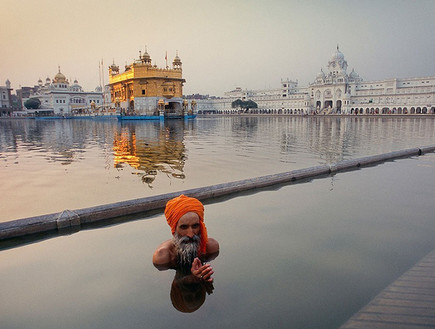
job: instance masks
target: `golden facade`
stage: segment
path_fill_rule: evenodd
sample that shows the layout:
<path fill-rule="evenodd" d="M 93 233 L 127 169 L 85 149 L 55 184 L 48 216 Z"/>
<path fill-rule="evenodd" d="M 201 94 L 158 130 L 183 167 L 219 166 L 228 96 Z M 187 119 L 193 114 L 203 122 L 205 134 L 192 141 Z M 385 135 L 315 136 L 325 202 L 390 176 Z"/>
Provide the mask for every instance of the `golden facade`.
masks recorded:
<path fill-rule="evenodd" d="M 172 177 L 178 179 L 185 179 L 184 169 L 186 154 L 184 142 L 184 131 L 186 127 L 184 120 L 170 120 L 163 123 L 157 123 L 151 122 L 146 125 L 131 125 L 127 124 L 123 125 L 120 131 L 115 134 L 113 146 L 114 156 L 114 167 L 119 168 L 128 165 L 137 170 L 137 175 L 141 177 L 142 181 L 151 187 L 153 182 L 159 173 L 163 174 L 167 177 Z"/>
<path fill-rule="evenodd" d="M 115 107 L 120 109 L 125 112 L 133 112 L 137 114 L 158 115 L 158 109 L 159 101 L 167 103 L 170 100 L 181 99 L 183 94 L 182 88 L 185 81 L 182 77 L 182 63 L 177 54 L 172 63 L 172 67 L 160 68 L 151 64 L 151 59 L 146 50 L 142 56 L 139 52 L 139 59 L 130 64 L 125 66 L 125 71 L 120 73 L 118 65 L 112 64 L 109 68 L 109 82 L 111 93 L 111 101 Z"/>

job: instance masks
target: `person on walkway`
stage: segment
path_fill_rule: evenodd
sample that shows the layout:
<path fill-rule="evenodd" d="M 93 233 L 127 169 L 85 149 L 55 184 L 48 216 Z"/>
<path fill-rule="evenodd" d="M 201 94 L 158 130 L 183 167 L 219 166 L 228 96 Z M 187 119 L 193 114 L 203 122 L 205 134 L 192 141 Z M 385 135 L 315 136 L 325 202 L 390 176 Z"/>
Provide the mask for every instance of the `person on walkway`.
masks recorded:
<path fill-rule="evenodd" d="M 163 242 L 156 250 L 153 255 L 153 265 L 160 270 L 165 270 L 170 268 L 190 272 L 195 278 L 209 282 L 213 282 L 212 274 L 214 273 L 210 264 L 204 263 L 217 257 L 219 253 L 219 243 L 214 239 L 208 237 L 207 230 L 204 221 L 204 206 L 198 199 L 181 195 L 168 201 L 164 213 L 169 226 L 170 226 L 173 238 Z"/>

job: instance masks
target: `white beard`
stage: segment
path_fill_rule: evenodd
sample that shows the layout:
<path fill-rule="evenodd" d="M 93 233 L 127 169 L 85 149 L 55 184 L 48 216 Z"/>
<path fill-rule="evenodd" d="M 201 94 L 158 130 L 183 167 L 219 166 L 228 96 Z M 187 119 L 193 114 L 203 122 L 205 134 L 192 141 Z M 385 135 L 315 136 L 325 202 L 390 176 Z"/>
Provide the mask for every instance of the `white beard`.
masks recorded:
<path fill-rule="evenodd" d="M 177 255 L 177 263 L 181 268 L 190 270 L 194 259 L 198 256 L 198 250 L 200 243 L 200 236 L 198 235 L 193 236 L 193 239 L 186 236 L 179 236 L 176 232 L 173 237 L 173 241 L 176 249 Z"/>

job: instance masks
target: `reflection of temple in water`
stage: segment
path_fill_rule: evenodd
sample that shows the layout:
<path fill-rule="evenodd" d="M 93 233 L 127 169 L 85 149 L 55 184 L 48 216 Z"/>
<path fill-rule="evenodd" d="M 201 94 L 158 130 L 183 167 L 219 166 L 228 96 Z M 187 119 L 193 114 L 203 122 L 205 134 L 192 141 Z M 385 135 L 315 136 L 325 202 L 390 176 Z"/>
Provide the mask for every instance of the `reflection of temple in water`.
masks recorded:
<path fill-rule="evenodd" d="M 169 175 L 176 178 L 184 179 L 185 147 L 183 141 L 185 120 L 175 120 L 177 121 L 154 122 L 150 121 L 144 122 L 135 122 L 122 124 L 121 129 L 115 133 L 113 151 L 114 149 L 114 166 L 118 168 L 122 168 L 123 164 L 127 164 L 141 172 L 143 182 L 149 185 L 153 182 L 159 172 Z"/>

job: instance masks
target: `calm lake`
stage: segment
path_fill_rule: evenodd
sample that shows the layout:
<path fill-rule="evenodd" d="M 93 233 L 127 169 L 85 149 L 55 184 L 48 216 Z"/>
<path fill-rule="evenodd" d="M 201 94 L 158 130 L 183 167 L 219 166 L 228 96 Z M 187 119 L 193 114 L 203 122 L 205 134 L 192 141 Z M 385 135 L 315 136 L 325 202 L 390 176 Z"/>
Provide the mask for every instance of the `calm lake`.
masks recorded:
<path fill-rule="evenodd" d="M 170 230 L 162 213 L 126 218 L 108 225 L 85 229 L 70 235 L 54 236 L 43 239 L 0 243 L 0 328 L 245 328 L 337 328 L 390 283 L 434 248 L 435 220 L 435 153 L 397 160 L 296 184 L 290 184 L 214 200 L 205 204 L 205 220 L 209 235 L 220 241 L 221 253 L 211 263 L 215 271 L 213 288 L 203 286 L 173 287 L 174 271 L 159 271 L 152 266 L 151 257 L 157 245 L 170 237 Z M 435 118 L 324 117 L 320 118 L 288 117 L 205 117 L 191 121 L 118 123 L 114 120 L 0 120 L 0 169 L 1 221 L 81 208 L 249 178 L 409 148 L 435 144 Z M 201 306 L 193 313 L 179 312 L 180 304 Z"/>

